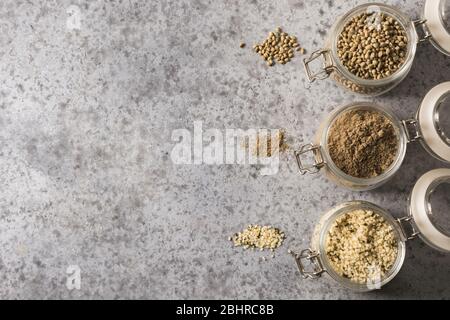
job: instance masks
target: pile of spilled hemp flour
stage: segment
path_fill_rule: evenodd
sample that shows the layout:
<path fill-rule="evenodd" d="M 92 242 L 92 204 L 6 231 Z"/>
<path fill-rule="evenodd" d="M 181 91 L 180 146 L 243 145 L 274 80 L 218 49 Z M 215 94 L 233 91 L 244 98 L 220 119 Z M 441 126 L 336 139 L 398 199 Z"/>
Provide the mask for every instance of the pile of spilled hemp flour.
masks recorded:
<path fill-rule="evenodd" d="M 348 175 L 358 178 L 373 178 L 382 174 L 388 170 L 394 162 L 397 156 L 398 148 L 398 137 L 391 121 L 383 114 L 379 112 L 370 110 L 352 110 L 344 113 L 335 120 L 330 129 L 328 137 L 328 147 L 329 153 L 333 161 L 338 168 Z"/>
<path fill-rule="evenodd" d="M 269 134 L 269 135 L 260 134 L 258 133 L 249 137 L 249 139 L 244 139 L 241 144 L 241 147 L 247 151 L 247 150 L 254 156 L 261 158 L 270 158 L 275 155 L 282 153 L 289 149 L 289 146 L 286 141 L 286 136 L 284 131 L 280 130 L 273 135 Z"/>

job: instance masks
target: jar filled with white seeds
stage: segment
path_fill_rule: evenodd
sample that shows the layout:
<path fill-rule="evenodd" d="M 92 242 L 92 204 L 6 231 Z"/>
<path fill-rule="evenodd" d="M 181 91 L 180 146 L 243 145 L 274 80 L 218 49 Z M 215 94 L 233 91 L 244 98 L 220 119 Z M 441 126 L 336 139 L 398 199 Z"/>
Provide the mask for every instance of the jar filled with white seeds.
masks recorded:
<path fill-rule="evenodd" d="M 331 76 L 337 83 L 347 89 L 360 94 L 373 96 L 380 95 L 392 89 L 402 81 L 410 71 L 415 57 L 418 44 L 429 40 L 442 54 L 450 55 L 450 0 L 426 0 L 422 19 L 414 21 L 395 7 L 377 3 L 370 3 L 359 6 L 350 11 L 339 19 L 331 30 L 327 41 L 323 49 L 313 52 L 310 57 L 304 60 L 305 69 L 309 81 L 323 80 Z M 320 59 L 322 63 L 320 68 L 314 68 L 313 63 Z"/>
<path fill-rule="evenodd" d="M 388 108 L 365 102 L 354 103 L 336 109 L 321 125 L 316 135 L 314 143 L 304 145 L 294 154 L 301 174 L 316 174 L 323 171 L 328 178 L 339 185 L 354 191 L 365 191 L 375 189 L 390 180 L 399 170 L 404 160 L 408 143 L 419 141 L 430 155 L 446 163 L 450 163 L 450 82 L 445 82 L 431 89 L 423 100 L 414 118 L 402 121 Z"/>
<path fill-rule="evenodd" d="M 450 169 L 438 169 L 430 172 L 421 177 L 414 187 L 408 203 L 408 215 L 403 218 L 395 219 L 384 209 L 372 203 L 363 201 L 354 201 L 341 204 L 327 212 L 316 226 L 312 238 L 310 248 L 297 252 L 290 252 L 294 257 L 301 275 L 305 279 L 317 279 L 326 273 L 341 285 L 355 291 L 364 292 L 380 289 L 396 277 L 404 263 L 406 250 L 405 243 L 418 237 L 431 247 L 445 253 L 450 253 L 450 227 L 448 214 L 450 210 L 448 195 L 450 191 Z"/>

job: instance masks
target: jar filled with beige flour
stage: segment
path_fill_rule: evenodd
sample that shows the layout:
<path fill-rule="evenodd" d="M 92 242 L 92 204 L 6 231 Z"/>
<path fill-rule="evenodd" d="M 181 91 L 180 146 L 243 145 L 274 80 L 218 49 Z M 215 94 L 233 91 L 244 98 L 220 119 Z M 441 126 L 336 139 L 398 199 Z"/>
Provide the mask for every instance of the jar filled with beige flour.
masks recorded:
<path fill-rule="evenodd" d="M 365 102 L 359 102 L 337 108 L 321 125 L 313 143 L 304 145 L 294 154 L 301 174 L 316 174 L 321 171 L 331 180 L 338 184 L 351 190 L 360 191 L 372 190 L 382 185 L 391 179 L 399 170 L 404 160 L 408 143 L 419 141 L 432 156 L 446 163 L 450 163 L 450 82 L 446 82 L 435 87 L 428 93 L 422 102 L 415 117 L 408 120 L 400 120 L 393 111 L 388 108 Z"/>

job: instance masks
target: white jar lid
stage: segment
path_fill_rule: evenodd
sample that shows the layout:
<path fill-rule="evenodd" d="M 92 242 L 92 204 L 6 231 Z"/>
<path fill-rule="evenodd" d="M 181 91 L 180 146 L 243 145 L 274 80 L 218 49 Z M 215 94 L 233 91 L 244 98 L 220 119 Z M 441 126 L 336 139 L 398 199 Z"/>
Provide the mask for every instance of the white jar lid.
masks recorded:
<path fill-rule="evenodd" d="M 426 21 L 426 26 L 428 30 L 432 37 L 430 40 L 432 43 L 438 50 L 447 55 L 450 55 L 450 0 L 428 0 L 425 2 L 424 13 L 424 18 Z"/>
<path fill-rule="evenodd" d="M 425 96 L 419 109 L 417 118 L 420 127 L 420 131 L 423 141 L 432 153 L 443 161 L 450 162 L 450 145 L 444 139 L 441 132 L 440 132 L 437 114 L 438 114 L 438 109 L 445 98 L 450 99 L 450 82 L 445 82 L 435 87 Z M 446 112 L 450 112 L 450 110 L 446 110 Z"/>
<path fill-rule="evenodd" d="M 432 210 L 429 201 L 430 195 L 439 184 L 450 181 L 450 169 L 437 169 L 427 173 L 420 178 L 416 184 L 412 192 L 410 202 L 410 214 L 422 240 L 429 245 L 441 251 L 450 252 L 450 235 L 444 233 L 435 226 L 430 218 L 431 210 Z"/>

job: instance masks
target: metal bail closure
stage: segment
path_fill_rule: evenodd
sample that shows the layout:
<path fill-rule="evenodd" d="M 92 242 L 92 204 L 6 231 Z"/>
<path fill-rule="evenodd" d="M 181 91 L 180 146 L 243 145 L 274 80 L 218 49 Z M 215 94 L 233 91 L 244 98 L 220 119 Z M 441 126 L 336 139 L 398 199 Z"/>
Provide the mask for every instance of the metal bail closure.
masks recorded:
<path fill-rule="evenodd" d="M 424 9 L 423 20 L 422 26 L 426 35 L 432 44 L 441 52 L 446 55 L 450 55 L 450 30 L 448 30 L 444 22 L 450 18 L 443 16 L 450 13 L 444 11 L 444 7 L 447 0 L 426 0 Z"/>
<path fill-rule="evenodd" d="M 301 275 L 305 279 L 315 279 L 320 278 L 323 273 L 326 272 L 321 263 L 318 253 L 311 250 L 311 249 L 307 249 L 302 251 L 298 254 L 291 252 L 296 262 Z M 304 265 L 303 260 L 309 262 L 312 266 L 312 270 L 308 271 Z"/>
<path fill-rule="evenodd" d="M 300 150 L 294 153 L 296 158 L 297 164 L 302 175 L 308 174 L 315 174 L 319 172 L 321 168 L 325 165 L 325 161 L 323 159 L 320 146 L 316 146 L 312 144 L 308 144 L 303 146 L 302 146 Z M 314 157 L 314 164 L 310 165 L 304 165 L 301 159 L 302 156 L 311 152 Z"/>
<path fill-rule="evenodd" d="M 324 80 L 328 78 L 332 72 L 334 68 L 332 60 L 330 55 L 329 50 L 322 49 L 317 51 L 313 52 L 310 57 L 303 60 L 305 70 L 308 78 L 311 83 L 315 82 L 317 80 Z M 313 72 L 310 67 L 310 63 L 322 57 L 323 59 L 323 65 L 320 71 L 316 73 Z"/>
<path fill-rule="evenodd" d="M 443 103 L 446 99 L 450 99 L 450 82 L 446 82 L 437 86 L 430 90 L 423 100 L 418 112 L 417 118 L 421 135 L 426 146 L 432 154 L 434 156 L 445 162 L 450 163 L 450 144 L 445 135 L 442 125 L 439 121 L 439 115 L 445 112 L 450 113 L 450 110 L 444 110 L 445 105 Z"/>
<path fill-rule="evenodd" d="M 428 245 L 440 251 L 446 252 L 450 252 L 450 235 L 446 233 L 434 224 L 431 218 L 433 214 L 430 201 L 430 197 L 437 187 L 443 183 L 450 183 L 450 169 L 436 169 L 427 173 L 420 178 L 414 187 L 411 195 L 409 207 L 409 217 L 401 219 L 400 220 L 410 222 L 414 232 L 413 236 L 418 235 Z"/>
<path fill-rule="evenodd" d="M 418 41 L 419 43 L 423 43 L 429 41 L 432 37 L 428 30 L 427 31 L 426 24 L 427 20 L 425 19 L 420 19 L 422 20 L 417 20 L 413 22 L 416 29 L 417 34 L 419 35 L 419 39 Z M 417 27 L 421 27 L 421 29 L 423 32 L 423 36 L 420 36 L 419 34 L 420 29 Z"/>
<path fill-rule="evenodd" d="M 412 217 L 402 217 L 404 218 L 396 219 L 396 220 L 402 232 L 402 234 L 406 240 L 412 240 L 416 238 L 420 233 L 421 232 L 416 231 L 415 227 L 414 226 Z M 409 233 L 405 227 L 405 225 L 407 222 L 411 231 Z"/>
<path fill-rule="evenodd" d="M 402 124 L 407 137 L 408 142 L 413 142 L 418 140 L 422 138 L 420 133 L 418 121 L 415 119 L 410 119 L 408 120 L 404 120 L 401 122 Z"/>

